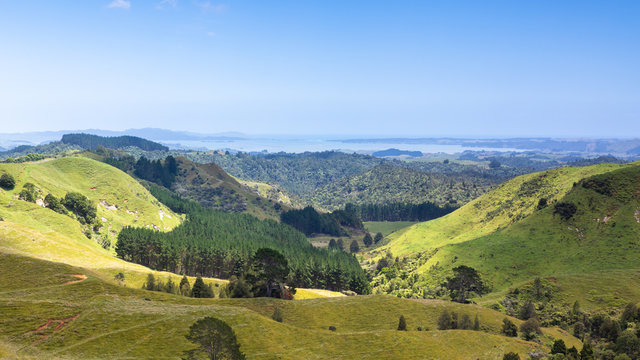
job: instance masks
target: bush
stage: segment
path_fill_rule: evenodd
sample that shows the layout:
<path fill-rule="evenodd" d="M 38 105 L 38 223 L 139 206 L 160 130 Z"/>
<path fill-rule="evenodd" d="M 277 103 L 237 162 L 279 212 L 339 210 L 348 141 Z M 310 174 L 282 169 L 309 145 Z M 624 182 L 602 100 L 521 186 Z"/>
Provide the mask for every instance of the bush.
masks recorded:
<path fill-rule="evenodd" d="M 0 187 L 6 190 L 12 190 L 15 186 L 15 181 L 14 177 L 10 174 L 6 173 L 3 173 L 0 177 Z"/>
<path fill-rule="evenodd" d="M 517 337 L 517 326 L 511 321 L 507 318 L 505 317 L 503 320 L 502 330 L 502 334 L 506 336 L 513 337 Z"/>
<path fill-rule="evenodd" d="M 276 307 L 271 317 L 273 320 L 282 323 L 283 321 L 283 314 L 281 309 L 277 307 Z"/>
<path fill-rule="evenodd" d="M 520 326 L 520 330 L 525 340 L 531 340 L 535 338 L 539 334 L 541 334 L 540 324 L 537 318 L 531 318 L 526 321 Z"/>
<path fill-rule="evenodd" d="M 510 353 L 505 353 L 503 357 L 503 360 L 520 360 L 520 356 L 516 353 L 512 352 L 508 352 Z"/>
<path fill-rule="evenodd" d="M 574 215 L 577 211 L 577 207 L 575 204 L 567 202 L 558 202 L 554 207 L 554 214 L 558 214 L 562 219 L 567 220 L 574 216 Z"/>
<path fill-rule="evenodd" d="M 24 183 L 23 188 L 19 194 L 19 199 L 22 200 L 30 202 L 35 203 L 38 196 L 38 191 L 33 183 Z"/>
<path fill-rule="evenodd" d="M 335 331 L 338 329 L 334 326 L 329 326 L 328 330 L 329 329 L 331 331 Z"/>
<path fill-rule="evenodd" d="M 567 348 L 563 340 L 559 339 L 560 340 L 555 340 L 551 350 L 551 354 L 567 354 Z"/>
<path fill-rule="evenodd" d="M 58 198 L 57 198 L 51 194 L 47 194 L 45 198 L 44 199 L 45 206 L 50 209 L 54 211 L 63 214 L 67 213 L 66 212 L 66 210 Z"/>
<path fill-rule="evenodd" d="M 62 200 L 62 204 L 69 210 L 73 212 L 79 219 L 82 224 L 82 222 L 90 224 L 94 222 L 97 216 L 97 208 L 88 198 L 81 194 L 76 192 L 71 192 L 66 194 L 65 198 Z"/>
<path fill-rule="evenodd" d="M 398 328 L 399 331 L 407 331 L 407 325 L 405 317 L 402 314 L 399 319 Z"/>

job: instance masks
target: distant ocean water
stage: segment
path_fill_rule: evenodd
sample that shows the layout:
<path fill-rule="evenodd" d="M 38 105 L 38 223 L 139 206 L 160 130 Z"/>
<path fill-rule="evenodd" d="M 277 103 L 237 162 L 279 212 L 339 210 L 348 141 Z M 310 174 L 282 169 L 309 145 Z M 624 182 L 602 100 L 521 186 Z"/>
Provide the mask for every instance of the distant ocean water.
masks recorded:
<path fill-rule="evenodd" d="M 328 151 L 332 150 L 353 153 L 370 154 L 377 151 L 393 148 L 402 150 L 419 151 L 426 153 L 444 153 L 449 154 L 460 153 L 466 150 L 478 151 L 482 150 L 493 151 L 524 151 L 519 149 L 501 148 L 471 147 L 459 145 L 421 144 L 409 144 L 401 142 L 343 142 L 339 139 L 304 137 L 279 137 L 275 138 L 261 137 L 257 138 L 208 140 L 189 140 L 163 141 L 162 143 L 172 148 L 206 150 L 229 150 L 247 152 L 265 152 L 272 153 L 281 152 L 294 153 Z"/>

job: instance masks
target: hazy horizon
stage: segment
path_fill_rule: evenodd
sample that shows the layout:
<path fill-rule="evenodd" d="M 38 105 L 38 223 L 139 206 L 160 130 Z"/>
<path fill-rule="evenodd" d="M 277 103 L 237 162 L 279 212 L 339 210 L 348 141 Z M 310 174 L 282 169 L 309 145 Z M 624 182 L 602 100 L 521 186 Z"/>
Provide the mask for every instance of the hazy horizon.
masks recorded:
<path fill-rule="evenodd" d="M 38 1 L 0 3 L 0 35 L 6 56 L 1 57 L 0 94 L 4 98 L 0 110 L 4 132 L 94 128 L 112 129 L 154 127 L 209 133 L 234 131 L 262 134 L 282 133 L 375 136 L 387 136 L 540 137 L 621 137 L 640 132 L 640 46 L 640 24 L 634 19 L 640 5 L 632 1 L 609 3 L 577 1 L 497 2 L 325 2 L 283 3 L 173 0 L 169 1 L 112 0 L 66 3 Z"/>

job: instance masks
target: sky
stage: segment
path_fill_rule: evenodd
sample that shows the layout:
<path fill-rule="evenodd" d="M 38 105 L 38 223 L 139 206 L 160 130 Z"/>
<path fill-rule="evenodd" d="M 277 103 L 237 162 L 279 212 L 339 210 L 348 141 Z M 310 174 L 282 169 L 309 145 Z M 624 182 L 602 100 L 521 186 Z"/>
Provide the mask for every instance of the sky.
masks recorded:
<path fill-rule="evenodd" d="M 477 1 L 370 1 L 101 0 L 1 0 L 0 5 L 0 124 L 1 133 L 96 128 L 111 130 L 152 127 L 210 133 L 234 131 L 252 134 L 322 134 L 367 136 L 554 137 L 640 137 L 640 1 L 539 0 Z"/>

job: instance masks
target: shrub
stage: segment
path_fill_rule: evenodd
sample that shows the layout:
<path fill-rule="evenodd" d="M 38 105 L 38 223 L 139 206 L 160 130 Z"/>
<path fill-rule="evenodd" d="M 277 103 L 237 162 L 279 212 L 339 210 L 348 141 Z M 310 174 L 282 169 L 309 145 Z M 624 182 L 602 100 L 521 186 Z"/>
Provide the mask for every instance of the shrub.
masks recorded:
<path fill-rule="evenodd" d="M 567 202 L 558 202 L 554 207 L 554 214 L 558 214 L 561 218 L 565 220 L 569 220 L 572 216 L 573 217 L 577 210 L 577 206 L 575 204 Z"/>
<path fill-rule="evenodd" d="M 0 187 L 6 190 L 12 190 L 15 186 L 15 180 L 13 176 L 11 174 L 7 173 L 3 173 L 0 177 Z"/>
<path fill-rule="evenodd" d="M 281 309 L 277 307 L 276 307 L 271 317 L 273 320 L 282 323 L 283 321 L 283 314 Z"/>
<path fill-rule="evenodd" d="M 330 325 L 328 329 L 331 331 L 336 331 L 337 329 L 336 327 L 332 325 L 331 327 Z"/>
<path fill-rule="evenodd" d="M 76 215 L 80 221 L 80 222 L 89 223 L 89 224 L 94 222 L 97 216 L 97 207 L 85 196 L 79 193 L 75 192 L 71 192 L 66 194 L 64 199 L 62 200 L 62 204 Z"/>
<path fill-rule="evenodd" d="M 559 339 L 560 340 L 555 340 L 551 350 L 551 354 L 567 354 L 567 348 L 563 340 Z"/>
<path fill-rule="evenodd" d="M 402 314 L 399 319 L 398 328 L 399 331 L 407 331 L 407 325 L 405 317 Z"/>
<path fill-rule="evenodd" d="M 513 337 L 517 337 L 517 326 L 511 321 L 507 318 L 505 317 L 503 320 L 502 331 L 501 329 L 502 333 L 506 336 Z"/>
<path fill-rule="evenodd" d="M 512 352 L 508 352 L 510 353 L 505 353 L 503 357 L 503 360 L 520 360 L 520 356 L 516 353 Z"/>
<path fill-rule="evenodd" d="M 535 338 L 539 334 L 541 334 L 540 324 L 537 318 L 531 318 L 526 321 L 520 326 L 520 330 L 525 340 L 531 340 Z"/>
<path fill-rule="evenodd" d="M 57 198 L 51 194 L 47 194 L 44 199 L 45 206 L 50 209 L 54 211 L 62 214 L 66 213 L 66 210 L 58 198 Z"/>

